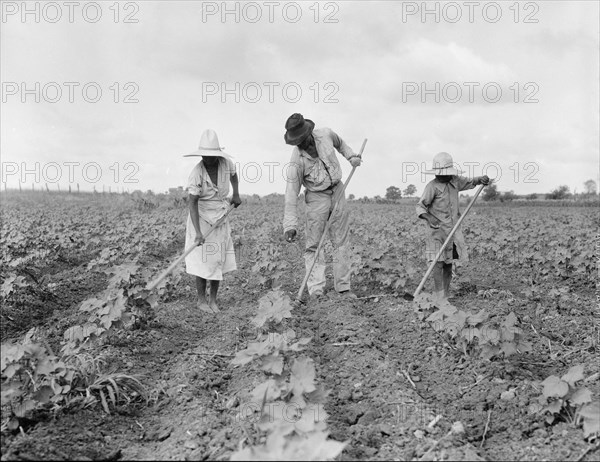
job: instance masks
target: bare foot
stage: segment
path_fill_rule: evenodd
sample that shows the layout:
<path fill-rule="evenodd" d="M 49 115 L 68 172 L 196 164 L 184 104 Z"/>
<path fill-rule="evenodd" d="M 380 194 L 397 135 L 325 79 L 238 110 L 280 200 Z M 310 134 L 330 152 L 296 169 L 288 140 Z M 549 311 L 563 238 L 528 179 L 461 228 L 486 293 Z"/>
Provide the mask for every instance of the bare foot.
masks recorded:
<path fill-rule="evenodd" d="M 434 299 L 440 304 L 444 304 L 448 302 L 448 298 L 445 294 L 443 290 L 442 291 L 434 292 Z"/>
<path fill-rule="evenodd" d="M 197 308 L 202 311 L 213 314 L 213 311 L 210 307 L 206 300 L 206 299 L 199 298 L 197 302 Z"/>
<path fill-rule="evenodd" d="M 210 300 L 209 304 L 210 308 L 211 309 L 213 313 L 217 313 L 221 311 L 220 310 L 216 301 L 217 300 Z"/>

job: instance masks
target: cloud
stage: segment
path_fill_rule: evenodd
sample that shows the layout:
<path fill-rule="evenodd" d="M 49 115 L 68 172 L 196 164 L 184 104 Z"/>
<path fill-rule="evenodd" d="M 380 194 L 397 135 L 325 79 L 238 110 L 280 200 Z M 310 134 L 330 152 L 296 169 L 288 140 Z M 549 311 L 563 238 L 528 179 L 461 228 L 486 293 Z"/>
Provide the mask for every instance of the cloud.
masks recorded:
<path fill-rule="evenodd" d="M 196 161 L 180 157 L 196 148 L 202 129 L 213 128 L 240 165 L 286 163 L 292 151 L 283 141 L 284 122 L 292 112 L 301 112 L 321 125 L 333 128 L 357 151 L 364 137 L 369 138 L 364 163 L 350 192 L 360 196 L 384 194 L 386 187 L 400 182 L 403 164 L 429 162 L 435 153 L 445 149 L 462 161 L 500 162 L 510 189 L 547 191 L 559 181 L 581 183 L 597 166 L 598 87 L 597 24 L 587 5 L 557 2 L 540 5 L 539 24 L 514 23 L 506 5 L 501 23 L 423 23 L 418 19 L 403 24 L 401 2 L 333 2 L 337 23 L 324 23 L 326 3 L 319 3 L 319 22 L 314 22 L 312 3 L 301 3 L 303 18 L 297 23 L 286 22 L 278 11 L 273 22 L 221 21 L 220 15 L 202 19 L 203 2 L 140 2 L 139 23 L 7 24 L 1 31 L 3 80 L 16 81 L 97 81 L 104 87 L 104 98 L 98 103 L 21 103 L 17 96 L 2 105 L 2 159 L 98 161 L 107 166 L 131 160 L 140 166 L 136 188 L 161 190 L 183 184 Z M 537 162 L 540 184 L 509 184 L 511 166 L 516 163 Z M 265 194 L 286 189 L 281 174 L 272 181 L 242 182 L 243 192 Z M 138 84 L 137 104 L 115 103 L 109 86 L 119 81 L 121 101 L 125 81 Z M 482 96 L 482 86 L 492 81 L 502 89 L 502 100 L 493 103 Z M 285 84 L 296 85 L 303 92 L 297 102 L 282 93 Z M 217 83 L 220 93 L 206 97 L 202 83 Z M 423 89 L 433 89 L 438 82 L 438 103 L 430 93 L 423 103 Z M 249 101 L 254 93 L 242 94 L 259 86 L 263 96 L 256 102 Z M 472 103 L 465 82 L 478 82 Z M 458 84 L 463 96 L 457 103 L 449 102 Z M 417 83 L 417 93 L 408 95 L 406 84 Z M 222 96 L 220 84 L 238 94 Z M 533 95 L 540 101 L 528 105 L 523 98 Z M 558 167 L 565 158 L 571 162 L 569 169 Z M 265 82 L 274 82 L 272 100 Z M 350 170 L 342 158 L 345 175 Z"/>
<path fill-rule="evenodd" d="M 491 62 L 478 55 L 472 50 L 453 41 L 446 43 L 437 43 L 424 38 L 420 38 L 414 42 L 403 46 L 402 58 L 406 69 L 409 69 L 409 76 L 418 81 L 423 80 L 428 81 L 435 80 L 443 82 L 457 81 L 494 82 L 506 83 L 514 80 L 514 72 L 505 64 L 501 62 Z"/>

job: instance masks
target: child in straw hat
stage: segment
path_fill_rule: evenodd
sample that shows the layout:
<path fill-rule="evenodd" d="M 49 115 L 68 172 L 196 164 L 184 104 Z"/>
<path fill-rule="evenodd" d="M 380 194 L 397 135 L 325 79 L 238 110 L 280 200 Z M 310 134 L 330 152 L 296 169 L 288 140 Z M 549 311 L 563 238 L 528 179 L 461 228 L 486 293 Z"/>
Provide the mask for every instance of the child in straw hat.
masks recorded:
<path fill-rule="evenodd" d="M 461 172 L 454 165 L 452 157 L 447 152 L 441 152 L 434 157 L 432 169 L 423 173 L 434 174 L 435 178 L 427 184 L 421 198 L 416 207 L 416 212 L 418 217 L 427 221 L 432 232 L 426 241 L 425 255 L 428 261 L 432 262 L 460 216 L 458 195 L 460 191 L 471 189 L 480 184 L 488 185 L 490 180 L 487 175 L 471 178 L 459 176 Z M 462 232 L 460 228 L 456 231 L 448 245 L 438 259 L 433 271 L 436 297 L 441 300 L 447 300 L 449 295 L 449 289 L 452 278 L 452 268 L 454 260 L 463 261 L 468 261 L 468 255 Z"/>

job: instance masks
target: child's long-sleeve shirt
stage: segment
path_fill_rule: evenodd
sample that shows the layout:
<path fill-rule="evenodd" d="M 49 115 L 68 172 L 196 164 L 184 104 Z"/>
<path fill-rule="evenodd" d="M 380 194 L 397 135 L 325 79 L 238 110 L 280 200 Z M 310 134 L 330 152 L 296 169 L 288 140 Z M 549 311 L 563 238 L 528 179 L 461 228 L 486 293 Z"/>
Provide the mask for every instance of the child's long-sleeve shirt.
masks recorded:
<path fill-rule="evenodd" d="M 431 229 L 431 235 L 426 241 L 426 256 L 428 260 L 432 261 L 446 239 L 454 225 L 458 220 L 460 216 L 458 192 L 475 188 L 474 179 L 458 176 L 453 176 L 449 183 L 443 183 L 436 178 L 427 184 L 421 198 L 416 207 L 417 216 L 428 212 L 441 222 L 439 229 Z M 464 261 L 468 260 L 467 250 L 462 232 L 459 227 L 454 235 L 446 250 L 439 260 L 448 262 L 452 260 L 453 243 L 455 244 L 460 260 Z"/>

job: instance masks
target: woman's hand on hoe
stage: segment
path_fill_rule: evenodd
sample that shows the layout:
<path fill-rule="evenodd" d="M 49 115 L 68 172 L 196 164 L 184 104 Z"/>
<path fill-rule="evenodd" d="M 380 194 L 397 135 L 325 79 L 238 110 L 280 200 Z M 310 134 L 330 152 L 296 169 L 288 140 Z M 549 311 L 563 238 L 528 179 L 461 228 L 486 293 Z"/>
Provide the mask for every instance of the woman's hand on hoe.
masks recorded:
<path fill-rule="evenodd" d="M 242 201 L 239 195 L 236 195 L 234 194 L 230 202 L 232 204 L 233 204 L 235 208 L 239 207 L 240 204 L 241 206 Z"/>

